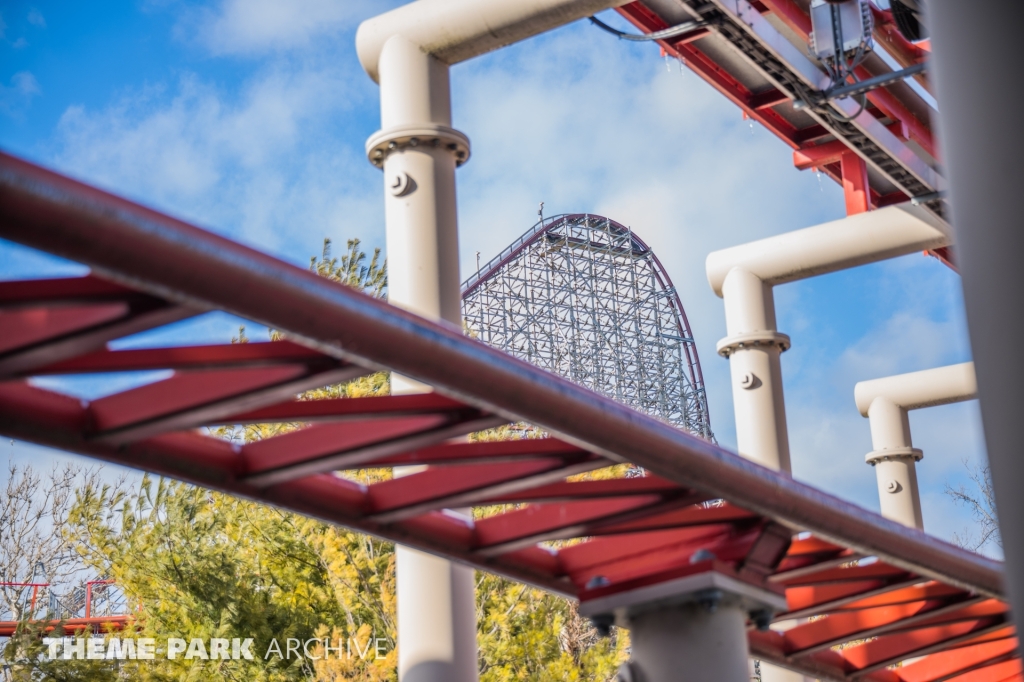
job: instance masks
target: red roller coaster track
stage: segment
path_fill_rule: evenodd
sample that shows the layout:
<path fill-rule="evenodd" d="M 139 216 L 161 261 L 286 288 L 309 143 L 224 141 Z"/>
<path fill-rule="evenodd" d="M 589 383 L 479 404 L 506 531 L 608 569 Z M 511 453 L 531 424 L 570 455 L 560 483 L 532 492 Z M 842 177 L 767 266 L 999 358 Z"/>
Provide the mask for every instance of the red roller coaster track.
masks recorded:
<path fill-rule="evenodd" d="M 753 654 L 822 679 L 921 682 L 1022 679 L 1016 634 L 1004 601 L 1002 565 L 891 522 L 464 337 L 460 330 L 421 319 L 297 267 L 9 156 L 0 156 L 0 237 L 89 265 L 94 273 L 81 278 L 0 282 L 0 434 L 114 462 L 265 502 L 406 544 L 587 602 L 699 573 L 715 573 L 784 596 L 789 610 L 777 619 L 808 618 L 787 632 L 749 630 Z M 109 350 L 106 342 L 213 310 L 223 310 L 285 331 L 291 340 L 260 344 Z M 33 376 L 173 369 L 172 377 L 88 403 L 32 385 Z M 385 368 L 436 386 L 437 394 L 319 401 L 295 400 L 296 393 Z M 199 426 L 275 422 L 309 423 L 299 431 L 240 446 L 203 434 Z M 452 442 L 456 436 L 514 420 L 539 424 L 557 437 L 498 443 Z M 367 486 L 338 477 L 336 470 L 429 463 L 424 472 Z M 566 480 L 575 474 L 626 460 L 651 471 L 648 477 L 597 481 Z M 506 503 L 523 506 L 476 521 L 446 510 Z"/>
<path fill-rule="evenodd" d="M 61 618 L 54 617 L 47 606 L 41 604 L 42 594 L 49 591 L 52 586 L 48 583 L 0 583 L 0 588 L 29 591 L 25 618 L 21 620 L 0 620 L 0 637 L 9 637 L 15 634 L 19 628 L 27 623 L 44 624 L 44 631 L 51 632 L 60 625 L 65 633 L 89 631 L 94 632 L 105 632 L 123 629 L 130 617 L 125 608 L 115 609 L 112 613 L 109 608 L 97 613 L 94 607 L 95 586 L 105 587 L 113 584 L 113 580 L 95 580 L 86 582 L 84 592 L 84 600 L 79 608 L 74 608 L 75 613 L 63 613 Z M 43 615 L 40 620 L 40 609 Z"/>
<path fill-rule="evenodd" d="M 673 56 L 739 107 L 744 117 L 758 122 L 792 149 L 795 168 L 823 172 L 843 187 L 848 215 L 902 202 L 945 189 L 938 171 L 939 153 L 931 123 L 936 113 L 926 91 L 931 87 L 926 74 L 913 77 L 918 87 L 902 80 L 868 92 L 866 109 L 848 126 L 793 106 L 797 97 L 791 83 L 803 81 L 805 87 L 820 68 L 808 57 L 811 27 L 809 0 L 648 0 L 630 3 L 616 9 L 625 19 L 647 34 L 696 19 L 711 20 L 707 26 L 657 42 L 664 54 Z M 910 43 L 899 33 L 891 12 L 872 5 L 876 49 L 855 72 L 861 80 L 892 73 L 895 69 L 921 64 L 929 55 L 924 43 Z M 951 267 L 956 267 L 949 247 L 930 252 Z M 946 209 L 936 200 L 929 204 L 941 214 Z M 888 62 L 879 52 L 889 55 Z"/>

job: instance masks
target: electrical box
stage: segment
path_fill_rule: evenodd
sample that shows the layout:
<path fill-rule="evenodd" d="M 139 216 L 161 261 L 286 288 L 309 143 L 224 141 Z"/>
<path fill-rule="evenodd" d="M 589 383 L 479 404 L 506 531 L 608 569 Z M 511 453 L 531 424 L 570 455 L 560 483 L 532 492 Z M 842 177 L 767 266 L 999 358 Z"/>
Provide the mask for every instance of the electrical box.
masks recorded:
<path fill-rule="evenodd" d="M 871 31 L 873 23 L 868 0 L 846 0 L 842 2 L 829 2 L 825 0 L 812 0 L 810 10 L 812 25 L 811 48 L 816 58 L 833 60 L 839 54 L 855 51 L 862 46 L 868 50 L 872 43 Z"/>

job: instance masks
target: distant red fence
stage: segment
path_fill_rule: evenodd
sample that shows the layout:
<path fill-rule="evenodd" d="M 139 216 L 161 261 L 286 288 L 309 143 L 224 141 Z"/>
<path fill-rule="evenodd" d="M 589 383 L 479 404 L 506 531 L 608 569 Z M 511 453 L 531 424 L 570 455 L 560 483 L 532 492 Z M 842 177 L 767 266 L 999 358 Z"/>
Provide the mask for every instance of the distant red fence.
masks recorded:
<path fill-rule="evenodd" d="M 65 632 L 93 631 L 98 632 L 114 629 L 123 629 L 128 619 L 130 610 L 124 594 L 112 580 L 92 580 L 59 593 L 50 583 L 18 582 L 0 582 L 0 637 L 10 637 L 20 625 L 44 622 L 48 631 L 62 625 Z"/>

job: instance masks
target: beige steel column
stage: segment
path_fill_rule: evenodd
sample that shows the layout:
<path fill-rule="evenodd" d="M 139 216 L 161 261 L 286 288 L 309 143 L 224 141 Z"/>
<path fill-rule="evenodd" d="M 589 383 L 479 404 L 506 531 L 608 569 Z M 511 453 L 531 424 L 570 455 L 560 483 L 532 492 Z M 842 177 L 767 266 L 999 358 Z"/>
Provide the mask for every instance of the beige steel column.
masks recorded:
<path fill-rule="evenodd" d="M 923 458 L 922 450 L 913 447 L 908 414 L 910 410 L 970 400 L 976 397 L 977 389 L 973 363 L 955 365 L 857 383 L 855 390 L 855 399 L 861 415 L 869 418 L 874 450 L 866 456 L 866 462 L 875 467 L 882 515 L 905 525 L 924 529 L 916 471 L 916 462 Z"/>
<path fill-rule="evenodd" d="M 381 87 L 382 130 L 367 140 L 367 156 L 384 171 L 390 302 L 429 318 L 460 324 L 460 306 L 455 181 L 455 168 L 469 158 L 469 139 L 451 127 L 448 66 L 582 18 L 627 0 L 418 0 L 363 22 L 356 33 L 356 49 L 363 68 Z M 399 675 L 402 682 L 470 682 L 477 679 L 475 617 L 472 571 L 438 558 L 400 547 L 397 551 L 398 587 Z M 424 391 L 430 388 L 398 376 L 391 377 L 394 394 Z"/>
<path fill-rule="evenodd" d="M 448 67 L 399 35 L 386 41 L 379 58 L 382 129 L 366 143 L 370 159 L 384 170 L 386 231 L 390 302 L 425 317 L 460 324 L 460 305 L 455 170 L 469 155 L 467 138 L 451 128 Z M 396 549 L 399 677 L 402 682 L 476 682 L 477 658 L 473 569 L 400 545 Z M 397 375 L 392 375 L 392 394 L 427 392 L 429 387 Z M 395 475 L 412 473 L 410 468 Z"/>
<path fill-rule="evenodd" d="M 748 270 L 738 266 L 729 271 L 722 284 L 728 336 L 718 343 L 718 352 L 729 360 L 732 381 L 738 453 L 769 468 L 790 472 L 791 468 L 781 371 L 780 354 L 790 347 L 789 337 L 777 331 L 772 287 Z"/>
<path fill-rule="evenodd" d="M 949 244 L 948 226 L 918 207 L 894 206 L 715 252 L 707 257 L 706 268 L 711 288 L 724 299 L 728 337 L 718 343 L 718 353 L 730 360 L 738 453 L 769 468 L 791 472 L 790 455 L 781 370 L 780 354 L 790 347 L 790 337 L 777 331 L 773 286 Z M 801 682 L 805 676 L 762 662 L 762 682 Z M 775 629 L 787 629 L 796 623 L 775 623 Z"/>
<path fill-rule="evenodd" d="M 779 355 L 791 346 L 789 337 L 777 331 L 773 286 L 949 244 L 948 226 L 919 207 L 901 205 L 855 215 L 840 220 L 713 252 L 707 257 L 706 268 L 712 290 L 724 299 L 728 336 L 717 344 L 719 353 L 730 359 L 737 435 L 737 447 L 740 454 L 771 468 L 791 471 Z"/>
<path fill-rule="evenodd" d="M 618 677 L 618 682 L 676 682 L 683 679 L 689 682 L 749 682 L 750 676 L 747 660 L 749 654 L 746 630 L 747 613 L 737 604 L 714 606 L 693 603 L 685 605 L 650 611 L 630 617 L 631 661 L 621 668 Z"/>

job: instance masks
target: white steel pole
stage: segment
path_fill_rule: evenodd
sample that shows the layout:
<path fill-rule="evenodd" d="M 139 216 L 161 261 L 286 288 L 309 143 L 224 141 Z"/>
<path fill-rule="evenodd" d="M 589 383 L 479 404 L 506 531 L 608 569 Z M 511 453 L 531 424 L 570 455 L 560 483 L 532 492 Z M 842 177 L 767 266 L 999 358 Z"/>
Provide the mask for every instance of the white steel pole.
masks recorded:
<path fill-rule="evenodd" d="M 451 128 L 448 67 L 400 36 L 394 36 L 385 43 L 379 60 L 382 130 L 367 143 L 372 158 L 384 169 L 386 232 L 389 278 L 389 302 L 431 319 L 461 323 L 455 177 L 456 165 L 468 158 L 468 140 Z M 396 547 L 399 677 L 402 682 L 474 682 L 478 677 L 473 570 L 422 552 L 400 546 Z M 392 394 L 424 392 L 430 388 L 402 376 L 392 375 Z M 397 470 L 396 475 L 411 473 Z"/>
<path fill-rule="evenodd" d="M 781 371 L 780 354 L 789 347 L 789 337 L 777 332 L 772 287 L 747 270 L 738 267 L 729 271 L 723 283 L 728 337 L 718 344 L 719 353 L 730 360 L 738 450 L 740 454 L 769 468 L 790 472 L 791 468 Z"/>
<path fill-rule="evenodd" d="M 681 679 L 690 682 L 749 682 L 750 676 L 747 660 L 749 654 L 746 630 L 747 613 L 737 605 L 692 604 L 650 611 L 630 617 L 631 660 L 619 673 L 620 682 L 676 682 Z"/>
<path fill-rule="evenodd" d="M 922 450 L 913 447 L 908 414 L 910 410 L 970 400 L 976 397 L 977 389 L 973 363 L 955 365 L 857 383 L 855 390 L 855 399 L 861 415 L 869 418 L 874 450 L 866 456 L 866 461 L 875 467 L 882 515 L 905 525 L 924 529 L 916 471 L 916 464 L 923 456 Z"/>
<path fill-rule="evenodd" d="M 790 347 L 790 338 L 777 330 L 773 286 L 949 244 L 948 227 L 920 208 L 899 206 L 851 216 L 841 220 L 718 251 L 707 256 L 706 271 L 713 290 L 724 299 L 728 337 L 718 343 L 718 352 L 730 360 L 738 453 L 769 468 L 790 472 L 791 466 L 782 379 L 780 354 Z M 805 676 L 768 664 L 762 664 L 762 682 L 802 682 Z M 795 622 L 774 624 L 777 629 L 792 626 Z"/>
<path fill-rule="evenodd" d="M 469 158 L 469 140 L 452 127 L 448 66 L 581 18 L 626 0 L 420 0 L 370 19 L 360 26 L 356 39 L 358 56 L 368 74 L 381 85 L 382 130 L 367 140 L 369 160 L 384 170 L 386 235 L 389 270 L 389 301 L 427 318 L 444 320 L 456 325 L 461 323 L 458 258 L 455 169 Z M 397 575 L 399 674 L 401 682 L 476 682 L 477 662 L 473 571 L 412 549 L 396 548 Z M 430 388 L 397 375 L 392 377 L 393 394 L 423 392 Z"/>
<path fill-rule="evenodd" d="M 773 295 L 773 286 L 949 244 L 948 226 L 922 208 L 902 205 L 850 216 L 844 219 L 713 252 L 707 257 L 706 268 L 712 290 L 724 299 L 728 336 L 717 344 L 719 353 L 729 359 L 732 377 L 738 453 L 768 467 L 789 472 L 791 468 L 779 355 L 790 346 L 789 337 L 778 332 Z"/>

